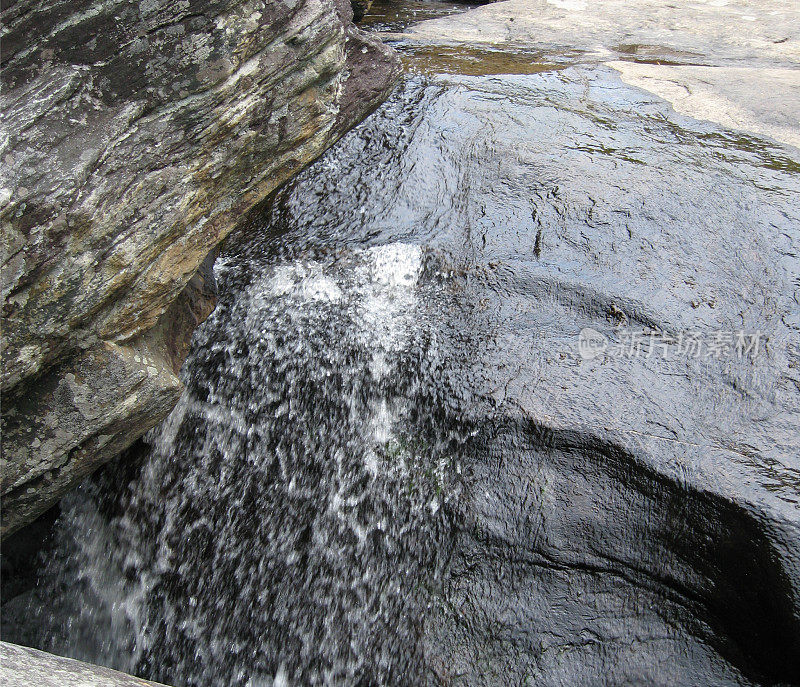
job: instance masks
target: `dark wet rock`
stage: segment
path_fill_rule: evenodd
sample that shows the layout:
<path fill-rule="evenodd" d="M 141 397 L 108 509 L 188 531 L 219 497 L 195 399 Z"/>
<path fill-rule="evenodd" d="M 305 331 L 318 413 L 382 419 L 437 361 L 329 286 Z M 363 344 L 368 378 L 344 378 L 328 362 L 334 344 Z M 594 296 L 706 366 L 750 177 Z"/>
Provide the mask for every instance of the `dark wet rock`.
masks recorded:
<path fill-rule="evenodd" d="M 3 113 L 6 136 L 2 147 L 3 317 L 3 533 L 9 532 L 35 517 L 73 485 L 167 415 L 182 388 L 176 375 L 193 329 L 213 308 L 209 283 L 197 268 L 247 211 L 323 151 L 383 99 L 397 77 L 399 66 L 389 50 L 351 25 L 352 11 L 347 1 L 195 0 L 191 2 L 36 2 L 21 0 L 3 6 Z"/>
<path fill-rule="evenodd" d="M 362 21 L 362 26 L 369 31 L 392 32 L 403 31 L 415 23 L 468 10 L 471 6 L 457 1 L 441 0 L 374 0 L 369 11 Z"/>
<path fill-rule="evenodd" d="M 351 0 L 351 4 L 353 13 L 353 19 L 356 23 L 361 21 L 369 10 L 372 4 L 373 0 Z"/>
<path fill-rule="evenodd" d="M 506 419 L 485 425 L 476 436 L 475 459 L 469 462 L 469 486 L 462 501 L 449 572 L 426 627 L 432 665 L 443 684 L 492 685 L 502 682 L 543 685 L 577 684 L 726 685 L 796 684 L 800 673 L 800 619 L 796 603 L 798 565 L 797 520 L 695 484 L 672 480 L 648 465 L 649 455 L 639 447 L 625 448 L 625 441 L 572 430 L 556 430 L 522 419 Z M 686 452 L 674 451 L 674 460 L 687 460 Z"/>

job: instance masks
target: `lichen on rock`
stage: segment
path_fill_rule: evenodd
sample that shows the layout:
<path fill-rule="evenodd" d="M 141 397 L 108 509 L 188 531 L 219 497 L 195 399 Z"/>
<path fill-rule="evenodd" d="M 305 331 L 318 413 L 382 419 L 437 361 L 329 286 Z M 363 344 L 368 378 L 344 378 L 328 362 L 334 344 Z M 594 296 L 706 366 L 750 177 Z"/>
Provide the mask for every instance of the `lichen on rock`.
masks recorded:
<path fill-rule="evenodd" d="M 354 27 L 348 0 L 221 0 L 70 2 L 21 0 L 3 8 L 3 135 L 0 141 L 0 221 L 2 225 L 3 370 L 3 534 L 10 533 L 55 502 L 62 493 L 167 415 L 182 388 L 176 374 L 192 328 L 211 311 L 208 299 L 187 288 L 202 262 L 249 210 L 328 147 L 386 97 L 399 74 L 399 63 L 387 47 Z"/>

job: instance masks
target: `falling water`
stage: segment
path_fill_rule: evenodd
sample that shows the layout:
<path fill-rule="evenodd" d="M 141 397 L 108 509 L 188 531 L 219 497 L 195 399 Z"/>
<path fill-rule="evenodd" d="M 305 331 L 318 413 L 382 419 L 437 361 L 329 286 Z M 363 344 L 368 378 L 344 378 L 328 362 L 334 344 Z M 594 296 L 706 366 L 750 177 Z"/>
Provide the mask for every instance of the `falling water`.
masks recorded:
<path fill-rule="evenodd" d="M 423 416 L 430 412 L 427 385 L 441 360 L 420 296 L 431 267 L 419 245 L 396 243 L 349 252 L 325 251 L 255 271 L 223 257 L 215 267 L 224 295 L 211 320 L 201 329 L 183 375 L 189 387 L 169 419 L 146 438 L 150 449 L 135 480 L 120 492 L 113 487 L 119 473 L 113 470 L 69 500 L 61 526 L 76 534 L 65 554 L 81 588 L 66 628 L 69 646 L 55 646 L 94 661 L 187 684 L 207 684 L 209 674 L 220 684 L 280 684 L 279 675 L 303 684 L 414 682 L 420 668 L 420 631 L 426 588 L 437 583 L 438 563 L 446 551 L 444 503 L 455 494 L 453 476 L 458 473 L 458 432 L 436 434 Z"/>

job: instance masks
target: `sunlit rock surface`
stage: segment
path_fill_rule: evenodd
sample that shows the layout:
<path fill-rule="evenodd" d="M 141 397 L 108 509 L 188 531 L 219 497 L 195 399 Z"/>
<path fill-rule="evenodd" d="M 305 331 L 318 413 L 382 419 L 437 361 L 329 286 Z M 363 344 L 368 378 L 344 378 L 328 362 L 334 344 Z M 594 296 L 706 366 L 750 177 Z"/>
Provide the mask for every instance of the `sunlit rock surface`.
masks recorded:
<path fill-rule="evenodd" d="M 34 2 L 22 0 L 3 8 L 3 167 L 0 190 L 3 249 L 3 533 L 12 531 L 55 502 L 62 493 L 161 419 L 177 401 L 181 387 L 176 375 L 192 329 L 213 308 L 213 288 L 200 277 L 178 306 L 169 311 L 208 255 L 250 208 L 314 158 L 380 102 L 396 79 L 399 67 L 387 47 L 353 28 L 349 3 L 324 0 L 148 2 Z"/>
<path fill-rule="evenodd" d="M 677 112 L 697 118 L 716 122 L 726 127 L 769 137 L 800 149 L 800 66 L 793 69 L 773 68 L 687 66 L 667 66 L 655 64 L 616 61 L 609 64 L 620 72 L 624 81 L 654 93 L 670 102 Z"/>
<path fill-rule="evenodd" d="M 3 686 L 8 687 L 28 687 L 35 684 L 40 687 L 159 687 L 158 684 L 104 668 L 49 654 L 33 649 L 0 642 L 0 664 L 2 668 Z"/>
<path fill-rule="evenodd" d="M 793 0 L 698 0 L 682 3 L 659 0 L 606 0 L 599 2 L 584 0 L 507 0 L 489 4 L 466 13 L 420 23 L 410 28 L 409 37 L 439 43 L 467 43 L 477 42 L 501 44 L 509 48 L 530 48 L 538 46 L 555 46 L 601 55 L 616 50 L 665 59 L 670 52 L 675 60 L 705 57 L 734 59 L 781 60 L 794 63 L 800 59 L 799 10 Z"/>
<path fill-rule="evenodd" d="M 419 23 L 399 37 L 422 46 L 437 45 L 437 51 L 451 47 L 483 46 L 496 49 L 540 51 L 544 56 L 571 53 L 583 60 L 613 61 L 627 82 L 653 92 L 672 103 L 682 113 L 800 147 L 800 6 L 791 0 L 701 0 L 671 3 L 660 0 L 505 0 L 469 12 Z"/>

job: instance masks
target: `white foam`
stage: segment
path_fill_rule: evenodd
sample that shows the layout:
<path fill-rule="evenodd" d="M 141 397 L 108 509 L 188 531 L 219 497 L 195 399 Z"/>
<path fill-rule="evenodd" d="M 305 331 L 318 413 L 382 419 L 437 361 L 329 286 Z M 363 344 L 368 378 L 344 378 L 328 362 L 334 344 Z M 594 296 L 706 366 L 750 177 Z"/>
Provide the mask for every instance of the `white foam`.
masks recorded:
<path fill-rule="evenodd" d="M 373 349 L 372 374 L 379 379 L 386 375 L 389 370 L 386 359 L 386 353 L 396 353 L 407 344 L 415 327 L 414 315 L 416 302 L 416 290 L 421 269 L 421 248 L 416 245 L 398 243 L 369 249 L 366 253 L 366 260 L 361 270 L 361 315 L 362 339 Z"/>
<path fill-rule="evenodd" d="M 267 294 L 275 296 L 291 295 L 303 301 L 322 301 L 335 302 L 341 300 L 343 294 L 341 289 L 332 278 L 323 273 L 323 267 L 317 263 L 297 263 L 290 265 L 281 265 L 276 267 L 267 281 L 266 290 Z"/>

